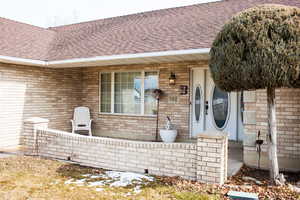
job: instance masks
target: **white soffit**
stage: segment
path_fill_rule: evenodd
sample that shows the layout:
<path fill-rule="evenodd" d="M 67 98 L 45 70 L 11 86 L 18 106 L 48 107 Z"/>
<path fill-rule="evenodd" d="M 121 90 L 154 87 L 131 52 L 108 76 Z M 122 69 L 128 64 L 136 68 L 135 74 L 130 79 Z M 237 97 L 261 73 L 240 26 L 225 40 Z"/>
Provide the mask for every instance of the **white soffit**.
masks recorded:
<path fill-rule="evenodd" d="M 151 52 L 147 53 L 127 54 L 106 56 L 102 56 L 87 58 L 72 59 L 53 61 L 44 61 L 27 59 L 5 56 L 0 56 L 0 62 L 16 64 L 46 67 L 55 68 L 80 67 L 98 66 L 102 66 L 131 64 L 152 63 L 172 62 L 183 61 L 187 61 L 206 60 L 209 58 L 208 54 L 210 50 L 209 48 L 204 48 L 200 49 L 177 50 L 171 51 Z"/>

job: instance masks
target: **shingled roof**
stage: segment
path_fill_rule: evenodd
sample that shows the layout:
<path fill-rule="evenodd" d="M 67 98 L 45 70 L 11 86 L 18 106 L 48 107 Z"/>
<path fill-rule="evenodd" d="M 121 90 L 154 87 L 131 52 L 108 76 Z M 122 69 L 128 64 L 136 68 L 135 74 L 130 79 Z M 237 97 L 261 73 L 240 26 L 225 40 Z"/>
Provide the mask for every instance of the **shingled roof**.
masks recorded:
<path fill-rule="evenodd" d="M 141 53 L 163 51 L 193 49 L 210 48 L 212 41 L 218 32 L 227 20 L 237 13 L 245 9 L 259 4 L 272 3 L 288 5 L 300 7 L 300 0 L 223 0 L 223 1 L 159 10 L 118 17 L 103 19 L 81 23 L 50 28 L 46 29 L 2 18 L 0 18 L 0 55 L 39 60 L 50 61 L 113 55 Z"/>

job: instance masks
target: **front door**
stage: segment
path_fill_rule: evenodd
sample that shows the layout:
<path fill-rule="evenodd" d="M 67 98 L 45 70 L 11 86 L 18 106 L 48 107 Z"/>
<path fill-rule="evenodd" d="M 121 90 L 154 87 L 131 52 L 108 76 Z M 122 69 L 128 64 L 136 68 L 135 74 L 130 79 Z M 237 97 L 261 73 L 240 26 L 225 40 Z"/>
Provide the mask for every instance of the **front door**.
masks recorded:
<path fill-rule="evenodd" d="M 235 92 L 228 93 L 223 91 L 216 87 L 210 75 L 209 70 L 205 69 L 192 69 L 192 84 L 193 90 L 191 105 L 192 105 L 191 120 L 191 127 L 192 137 L 204 131 L 209 130 L 216 130 L 223 131 L 229 134 L 229 140 L 242 140 L 243 127 L 241 125 L 242 116 L 240 110 L 241 104 L 240 99 L 240 94 Z"/>

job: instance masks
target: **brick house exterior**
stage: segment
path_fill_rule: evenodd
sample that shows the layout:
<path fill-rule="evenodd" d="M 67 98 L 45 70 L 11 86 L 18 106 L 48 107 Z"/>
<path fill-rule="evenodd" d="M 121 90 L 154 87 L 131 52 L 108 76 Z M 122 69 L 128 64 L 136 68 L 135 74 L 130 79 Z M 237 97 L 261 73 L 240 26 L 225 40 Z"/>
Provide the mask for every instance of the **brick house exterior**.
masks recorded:
<path fill-rule="evenodd" d="M 299 157 L 300 159 L 300 109 L 300 89 L 293 89 L 283 88 L 276 90 L 276 111 L 278 135 L 278 150 L 279 164 L 280 168 L 288 170 L 299 170 L 300 166 Z M 258 131 L 261 131 L 262 135 L 262 139 L 266 140 L 266 136 L 268 128 L 267 121 L 267 99 L 265 90 L 247 92 L 247 98 L 245 98 L 245 110 L 244 115 L 247 120 L 245 120 L 244 128 L 246 137 L 244 143 L 244 163 L 254 166 L 257 166 L 258 155 L 254 143 L 256 139 Z M 261 167 L 267 168 L 268 164 L 267 146 L 265 141 L 263 146 L 263 150 L 261 162 Z"/>
<path fill-rule="evenodd" d="M 160 103 L 159 128 L 163 128 L 166 120 L 166 116 L 170 116 L 174 124 L 176 124 L 179 134 L 178 139 L 189 139 L 190 137 L 189 131 L 190 101 L 190 93 L 184 95 L 180 95 L 180 90 L 178 86 L 183 85 L 190 86 L 190 69 L 195 66 L 200 67 L 207 67 L 208 65 L 207 61 L 200 61 L 196 62 L 167 63 L 161 64 L 135 65 L 122 66 L 96 67 L 86 68 L 82 70 L 83 76 L 82 105 L 86 105 L 93 110 L 92 114 L 95 120 L 94 129 L 95 135 L 104 136 L 152 141 L 155 139 L 156 124 L 156 116 L 132 116 L 99 114 L 99 73 L 105 71 L 105 72 L 112 71 L 141 70 L 146 70 L 150 69 L 159 71 L 159 88 L 164 91 L 164 95 Z M 169 86 L 169 76 L 171 71 L 175 73 L 178 78 L 176 81 L 178 83 L 174 86 Z M 178 99 L 174 102 L 169 99 L 174 96 Z"/>
<path fill-rule="evenodd" d="M 255 0 L 247 1 L 243 5 L 238 5 L 232 0 L 197 5 L 139 14 L 66 26 L 43 29 L 3 19 L 4 23 L 0 26 L 12 26 L 21 32 L 1 32 L 5 41 L 10 41 L 11 47 L 0 46 L 0 86 L 0 148 L 15 146 L 22 142 L 23 121 L 30 117 L 41 117 L 49 119 L 51 128 L 67 131 L 71 130 L 71 120 L 74 108 L 78 106 L 88 106 L 91 110 L 91 115 L 94 120 L 92 128 L 94 136 L 101 136 L 148 141 L 154 141 L 156 116 L 142 116 L 103 114 L 99 114 L 99 73 L 104 72 L 155 70 L 159 73 L 159 88 L 165 91 L 160 103 L 159 122 L 159 128 L 163 128 L 166 116 L 170 116 L 177 128 L 179 133 L 177 141 L 193 139 L 191 135 L 191 120 L 192 110 L 191 106 L 192 88 L 192 69 L 197 68 L 204 69 L 208 68 L 209 59 L 208 54 L 210 45 L 216 33 L 229 17 L 243 9 L 263 3 L 281 3 L 300 7 L 300 3 L 296 0 L 286 1 Z M 278 152 L 280 168 L 288 170 L 300 170 L 300 89 L 283 89 L 276 90 L 278 129 Z M 257 166 L 257 155 L 255 143 L 258 130 L 265 136 L 267 131 L 266 100 L 266 92 L 263 90 L 244 92 L 244 101 L 243 124 L 244 136 L 243 140 L 244 162 L 251 166 Z M 32 33 L 21 37 L 30 37 L 18 42 L 20 48 L 13 42 L 12 35 L 19 39 L 18 34 L 25 31 Z M 267 168 L 267 160 L 266 145 L 264 143 L 262 157 L 262 167 Z M 169 77 L 171 72 L 176 73 L 176 86 L 169 85 Z M 180 85 L 188 86 L 188 93 L 181 96 L 180 91 Z M 119 28 L 109 27 L 113 23 L 121 24 Z M 108 35 L 102 35 L 101 29 L 107 29 Z M 216 14 L 215 18 L 210 16 L 211 12 Z M 194 25 L 190 25 L 190 21 L 195 21 Z M 27 41 L 34 41 L 29 46 Z M 223 13 L 224 7 L 229 9 Z M 89 33 L 93 35 L 83 35 Z M 126 55 L 135 55 L 130 57 Z"/>
<path fill-rule="evenodd" d="M 48 69 L 36 67 L 22 66 L 1 63 L 0 67 L 1 75 L 1 95 L 0 101 L 2 110 L 0 116 L 1 122 L 1 148 L 19 144 L 22 133 L 22 120 L 31 117 L 41 117 L 49 119 L 51 128 L 67 131 L 71 131 L 71 125 L 69 121 L 72 117 L 73 109 L 77 106 L 84 105 L 90 107 L 92 116 L 95 121 L 93 125 L 93 131 L 95 135 L 138 140 L 152 141 L 155 137 L 155 117 L 111 115 L 99 115 L 99 72 L 104 69 L 100 67 L 69 69 Z M 111 66 L 108 70 L 123 70 L 136 68 L 140 69 L 157 68 L 160 72 L 160 87 L 167 95 L 162 99 L 159 127 L 163 127 L 166 114 L 172 117 L 179 130 L 178 140 L 190 139 L 189 127 L 190 109 L 189 100 L 191 95 L 179 95 L 179 88 L 169 86 L 167 80 L 171 69 L 180 77 L 178 84 L 185 84 L 190 86 L 190 71 L 192 67 L 207 67 L 207 61 L 197 62 L 158 64 L 126 66 Z M 276 91 L 278 127 L 278 155 L 281 168 L 292 170 L 299 169 L 300 136 L 299 126 L 300 114 L 299 105 L 300 89 L 281 89 Z M 253 166 L 257 166 L 257 154 L 255 144 L 258 130 L 260 130 L 264 138 L 267 131 L 266 100 L 266 94 L 264 90 L 245 92 L 244 127 L 245 131 L 244 152 L 244 163 Z M 267 163 L 266 146 L 263 146 L 262 167 L 266 167 Z M 175 93 L 178 97 L 177 103 L 169 102 L 168 96 L 173 96 Z"/>
<path fill-rule="evenodd" d="M 81 89 L 78 84 L 82 78 L 80 69 L 54 69 L 35 67 L 16 65 L 1 63 L 0 68 L 0 127 L 1 131 L 0 138 L 0 147 L 14 146 L 20 143 L 20 137 L 22 134 L 22 130 L 23 120 L 30 117 L 44 117 L 51 120 L 50 126 L 54 128 L 63 130 L 70 131 L 70 126 L 69 121 L 72 117 L 72 113 L 75 106 L 79 106 L 81 103 Z"/>

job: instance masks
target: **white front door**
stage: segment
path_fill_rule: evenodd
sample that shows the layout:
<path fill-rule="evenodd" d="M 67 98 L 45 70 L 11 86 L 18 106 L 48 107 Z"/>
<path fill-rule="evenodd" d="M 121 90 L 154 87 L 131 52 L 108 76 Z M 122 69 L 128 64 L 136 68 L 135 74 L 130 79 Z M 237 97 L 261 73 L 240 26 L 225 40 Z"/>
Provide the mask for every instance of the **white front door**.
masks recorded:
<path fill-rule="evenodd" d="M 191 104 L 192 106 L 191 119 L 191 127 L 192 137 L 204 131 L 209 130 L 218 130 L 223 131 L 229 134 L 229 140 L 242 140 L 243 130 L 241 119 L 242 121 L 240 110 L 240 94 L 235 92 L 228 93 L 220 90 L 215 85 L 210 75 L 209 70 L 205 69 L 192 69 L 192 83 L 193 91 Z"/>

